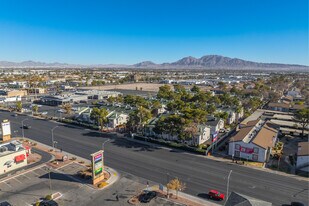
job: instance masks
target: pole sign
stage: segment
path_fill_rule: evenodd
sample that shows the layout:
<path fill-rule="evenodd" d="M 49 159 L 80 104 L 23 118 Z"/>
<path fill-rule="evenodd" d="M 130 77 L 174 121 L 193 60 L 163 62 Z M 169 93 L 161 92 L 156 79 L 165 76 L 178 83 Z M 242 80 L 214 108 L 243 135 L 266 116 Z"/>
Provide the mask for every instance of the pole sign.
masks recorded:
<path fill-rule="evenodd" d="M 92 160 L 92 174 L 93 184 L 95 184 L 100 181 L 104 179 L 104 174 L 103 169 L 104 171 L 103 158 L 103 150 L 101 150 L 95 153 L 91 154 Z"/>
<path fill-rule="evenodd" d="M 1 123 L 1 134 L 2 132 L 1 137 L 2 141 L 6 141 L 10 139 L 11 137 L 11 129 L 10 122 L 7 120 L 3 120 Z"/>

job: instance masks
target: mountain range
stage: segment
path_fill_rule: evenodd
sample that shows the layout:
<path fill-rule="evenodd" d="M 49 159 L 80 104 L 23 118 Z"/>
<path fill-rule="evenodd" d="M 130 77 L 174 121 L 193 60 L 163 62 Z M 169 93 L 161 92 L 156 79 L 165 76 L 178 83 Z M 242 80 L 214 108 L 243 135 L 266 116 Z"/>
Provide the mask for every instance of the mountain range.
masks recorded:
<path fill-rule="evenodd" d="M 101 64 L 95 65 L 86 65 L 72 64 L 53 62 L 55 63 L 49 63 L 30 61 L 18 62 L 0 61 L 0 68 L 121 68 L 160 69 L 246 69 L 269 70 L 296 70 L 309 71 L 309 66 L 293 64 L 267 63 L 263 63 L 243 60 L 236 58 L 231 58 L 218 55 L 205 55 L 200 58 L 196 58 L 191 56 L 183 58 L 175 62 L 158 64 L 150 61 L 146 61 L 142 62 L 132 65 L 127 65 L 111 64 L 105 65 Z"/>

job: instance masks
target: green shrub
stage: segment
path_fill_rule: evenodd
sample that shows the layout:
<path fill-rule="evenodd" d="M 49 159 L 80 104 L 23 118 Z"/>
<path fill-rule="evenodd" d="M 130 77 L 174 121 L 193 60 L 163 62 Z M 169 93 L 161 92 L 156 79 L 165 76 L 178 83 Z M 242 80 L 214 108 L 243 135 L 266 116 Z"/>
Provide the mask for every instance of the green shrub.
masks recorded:
<path fill-rule="evenodd" d="M 52 200 L 52 195 L 50 194 L 48 195 L 46 195 L 45 198 L 47 200 Z"/>

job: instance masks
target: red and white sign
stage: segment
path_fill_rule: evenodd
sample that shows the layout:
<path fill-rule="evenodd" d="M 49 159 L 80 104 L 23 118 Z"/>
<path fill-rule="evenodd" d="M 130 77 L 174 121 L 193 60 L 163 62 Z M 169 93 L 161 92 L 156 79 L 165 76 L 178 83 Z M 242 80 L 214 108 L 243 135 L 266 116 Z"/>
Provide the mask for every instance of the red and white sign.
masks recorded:
<path fill-rule="evenodd" d="M 15 157 L 15 161 L 16 163 L 24 161 L 26 158 L 24 154 L 20 154 L 22 155 L 19 155 Z"/>
<path fill-rule="evenodd" d="M 254 151 L 254 149 L 252 148 L 240 147 L 240 151 L 243 153 L 245 153 L 252 154 Z"/>

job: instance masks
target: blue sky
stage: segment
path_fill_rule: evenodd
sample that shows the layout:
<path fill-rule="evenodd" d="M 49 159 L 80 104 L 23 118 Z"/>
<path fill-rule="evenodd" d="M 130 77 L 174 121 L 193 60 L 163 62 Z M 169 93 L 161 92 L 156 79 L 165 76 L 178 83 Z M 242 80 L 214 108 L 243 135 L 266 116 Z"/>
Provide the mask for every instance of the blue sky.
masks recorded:
<path fill-rule="evenodd" d="M 204 55 L 215 54 L 261 62 L 291 63 L 309 65 L 308 50 L 308 0 L 299 0 L 295 1 L 285 0 L 111 0 L 82 0 L 45 0 L 0 0 L 0 60 L 17 61 L 34 60 L 34 61 L 75 63 L 86 64 L 107 64 L 111 63 L 124 64 L 132 64 L 142 61 L 149 60 L 159 63 L 175 61 L 186 56 L 200 57 Z"/>

